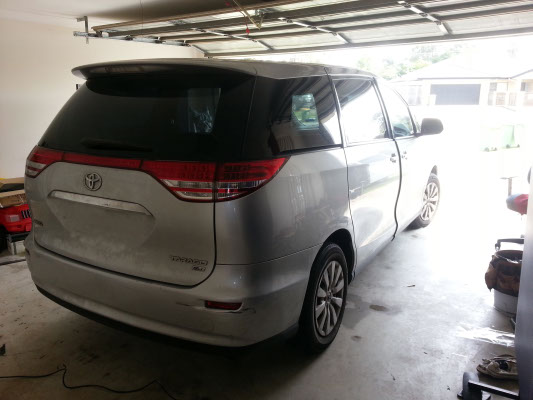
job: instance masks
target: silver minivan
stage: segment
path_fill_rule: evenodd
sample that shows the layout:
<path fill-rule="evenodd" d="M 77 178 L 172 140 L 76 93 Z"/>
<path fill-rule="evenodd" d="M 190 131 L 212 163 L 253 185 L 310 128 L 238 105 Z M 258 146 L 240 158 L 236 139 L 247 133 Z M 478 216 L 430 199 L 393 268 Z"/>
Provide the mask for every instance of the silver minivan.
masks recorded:
<path fill-rule="evenodd" d="M 337 67 L 266 62 L 164 59 L 131 61 L 89 65 L 75 68 L 72 73 L 87 80 L 67 102 L 28 157 L 26 167 L 26 189 L 33 220 L 33 230 L 25 241 L 28 265 L 35 284 L 44 295 L 73 310 L 171 336 L 221 346 L 247 346 L 297 326 L 303 342 L 314 352 L 326 348 L 334 339 L 341 325 L 349 281 L 401 230 L 408 226 L 423 227 L 431 222 L 438 206 L 440 189 L 431 135 L 443 131 L 440 121 L 426 118 L 419 127 L 402 98 L 367 72 Z"/>

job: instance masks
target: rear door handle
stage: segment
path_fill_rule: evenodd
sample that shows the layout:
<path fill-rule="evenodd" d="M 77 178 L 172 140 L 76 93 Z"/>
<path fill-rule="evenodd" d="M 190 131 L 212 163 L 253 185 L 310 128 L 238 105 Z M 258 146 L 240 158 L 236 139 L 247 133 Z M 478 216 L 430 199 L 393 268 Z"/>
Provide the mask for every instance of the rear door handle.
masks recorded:
<path fill-rule="evenodd" d="M 397 161 L 397 155 L 396 153 L 392 153 L 390 159 L 391 162 L 396 163 Z"/>
<path fill-rule="evenodd" d="M 408 157 L 407 158 L 407 153 L 405 150 L 402 154 L 401 158 L 406 160 Z"/>

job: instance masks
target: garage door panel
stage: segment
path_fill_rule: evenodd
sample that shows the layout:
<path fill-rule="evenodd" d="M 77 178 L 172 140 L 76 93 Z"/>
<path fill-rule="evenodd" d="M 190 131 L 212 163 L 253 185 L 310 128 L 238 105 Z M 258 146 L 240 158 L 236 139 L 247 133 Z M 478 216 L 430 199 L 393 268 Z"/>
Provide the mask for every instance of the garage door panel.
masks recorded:
<path fill-rule="evenodd" d="M 482 32 L 488 30 L 492 30 L 497 31 L 507 29 L 511 27 L 516 28 L 532 26 L 533 24 L 533 11 L 529 12 L 526 12 L 487 17 L 475 18 L 475 24 L 470 20 L 459 20 L 447 22 L 448 25 L 455 34 L 460 34 L 476 32 Z"/>
<path fill-rule="evenodd" d="M 306 1 L 272 0 L 252 5 L 226 7 L 221 9 L 178 15 L 149 20 L 124 22 L 93 27 L 97 37 L 106 37 L 125 40 L 151 40 L 155 43 L 196 46 L 210 56 L 223 56 L 271 54 L 279 52 L 337 49 L 385 44 L 419 43 L 533 33 L 533 3 L 523 0 L 506 1 L 500 0 L 425 0 L 414 2 L 401 2 L 382 0 L 310 0 Z"/>

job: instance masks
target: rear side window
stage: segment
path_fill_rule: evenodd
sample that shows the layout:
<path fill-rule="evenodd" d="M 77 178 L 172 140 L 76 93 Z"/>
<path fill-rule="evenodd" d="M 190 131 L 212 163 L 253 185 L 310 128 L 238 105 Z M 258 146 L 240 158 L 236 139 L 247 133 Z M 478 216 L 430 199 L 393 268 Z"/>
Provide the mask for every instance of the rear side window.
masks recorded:
<path fill-rule="evenodd" d="M 51 124 L 39 144 L 44 147 L 71 152 L 115 157 L 169 160 L 199 161 L 236 160 L 240 159 L 252 93 L 254 77 L 234 73 L 200 74 L 190 70 L 190 74 L 152 77 L 148 76 L 140 77 L 130 76 L 90 79 L 74 94 Z"/>
<path fill-rule="evenodd" d="M 372 81 L 359 79 L 334 80 L 337 93 L 341 106 L 343 123 L 348 142 L 353 143 L 370 141 L 387 137 L 387 130 L 384 115 Z"/>
<path fill-rule="evenodd" d="M 279 80 L 261 77 L 257 78 L 253 102 L 245 144 L 245 156 L 251 159 L 257 159 L 289 153 L 296 151 L 309 150 L 339 145 L 342 144 L 335 103 L 330 82 L 327 76 L 313 77 Z"/>

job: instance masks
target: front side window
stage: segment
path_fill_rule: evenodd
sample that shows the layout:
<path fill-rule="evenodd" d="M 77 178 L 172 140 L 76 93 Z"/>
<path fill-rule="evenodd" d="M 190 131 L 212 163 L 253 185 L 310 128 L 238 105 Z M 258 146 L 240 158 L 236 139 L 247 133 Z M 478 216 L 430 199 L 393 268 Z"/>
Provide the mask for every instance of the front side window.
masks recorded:
<path fill-rule="evenodd" d="M 373 83 L 369 80 L 353 79 L 345 79 L 343 80 L 335 80 L 335 86 L 341 107 L 342 111 L 342 118 L 348 142 L 351 143 L 364 142 L 379 139 L 387 138 L 387 132 L 385 120 Z"/>
<path fill-rule="evenodd" d="M 246 157 L 254 159 L 274 156 L 295 151 L 309 150 L 339 145 L 342 143 L 335 102 L 330 82 L 327 76 L 286 79 L 274 79 L 262 77 L 257 78 L 246 140 L 244 153 Z"/>
<path fill-rule="evenodd" d="M 391 89 L 385 86 L 380 86 L 380 88 L 389 118 L 391 126 L 393 131 L 394 137 L 404 137 L 413 135 L 413 126 L 410 114 L 407 106 L 397 93 Z"/>

